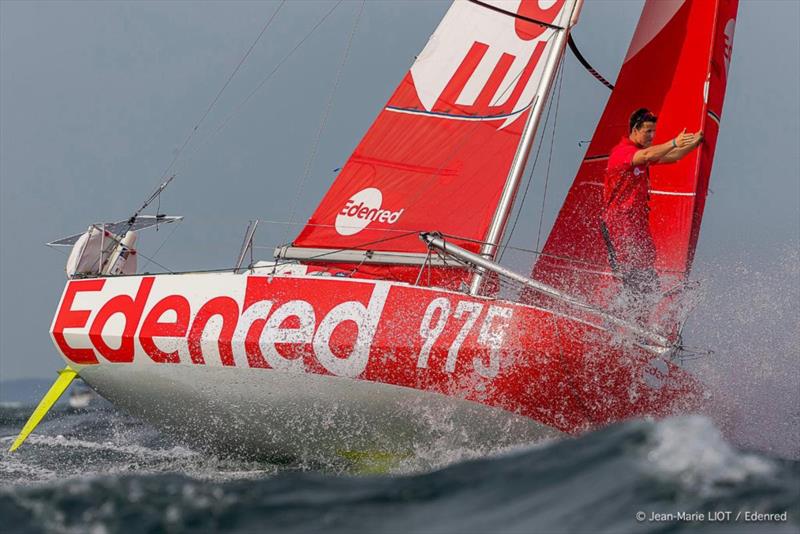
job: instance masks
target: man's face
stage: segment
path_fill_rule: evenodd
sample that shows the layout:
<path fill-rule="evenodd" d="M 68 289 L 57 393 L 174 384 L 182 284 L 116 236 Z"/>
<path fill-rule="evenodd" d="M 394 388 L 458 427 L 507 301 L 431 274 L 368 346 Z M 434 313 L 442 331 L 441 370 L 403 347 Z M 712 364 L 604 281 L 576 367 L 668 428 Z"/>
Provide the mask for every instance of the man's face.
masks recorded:
<path fill-rule="evenodd" d="M 636 144 L 644 148 L 651 146 L 655 135 L 656 123 L 652 122 L 645 122 L 641 124 L 631 132 L 630 139 Z"/>

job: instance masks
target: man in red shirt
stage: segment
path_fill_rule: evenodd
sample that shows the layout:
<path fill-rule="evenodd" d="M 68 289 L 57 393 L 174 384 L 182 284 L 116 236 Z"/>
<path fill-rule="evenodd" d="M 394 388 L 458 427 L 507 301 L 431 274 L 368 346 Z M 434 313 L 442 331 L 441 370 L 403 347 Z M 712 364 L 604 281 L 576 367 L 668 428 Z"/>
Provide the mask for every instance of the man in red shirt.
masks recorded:
<path fill-rule="evenodd" d="M 631 115 L 629 123 L 629 135 L 613 148 L 610 154 L 605 178 L 603 199 L 604 207 L 601 228 L 608 250 L 609 260 L 613 271 L 621 276 L 625 289 L 636 295 L 648 294 L 658 289 L 658 276 L 655 270 L 656 251 L 649 225 L 649 165 L 677 162 L 702 143 L 704 132 L 686 133 L 685 129 L 678 136 L 663 144 L 652 145 L 658 118 L 648 110 L 642 107 Z"/>

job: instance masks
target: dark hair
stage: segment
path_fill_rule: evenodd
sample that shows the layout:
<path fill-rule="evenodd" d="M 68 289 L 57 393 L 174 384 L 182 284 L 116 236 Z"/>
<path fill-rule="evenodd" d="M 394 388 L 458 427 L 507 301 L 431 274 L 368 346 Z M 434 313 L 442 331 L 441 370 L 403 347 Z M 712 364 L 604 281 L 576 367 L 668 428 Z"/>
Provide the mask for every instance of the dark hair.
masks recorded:
<path fill-rule="evenodd" d="M 657 122 L 657 117 L 651 112 L 646 108 L 640 108 L 635 111 L 630 117 L 629 124 L 629 132 L 631 132 L 646 122 Z"/>

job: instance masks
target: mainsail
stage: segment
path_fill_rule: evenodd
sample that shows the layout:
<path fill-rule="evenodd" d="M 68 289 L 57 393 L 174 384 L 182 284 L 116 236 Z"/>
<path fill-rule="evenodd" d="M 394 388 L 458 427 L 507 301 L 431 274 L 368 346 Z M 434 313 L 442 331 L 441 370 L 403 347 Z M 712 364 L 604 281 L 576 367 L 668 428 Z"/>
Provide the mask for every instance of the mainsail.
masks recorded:
<path fill-rule="evenodd" d="M 279 256 L 309 261 L 357 263 L 360 274 L 399 279 L 416 276 L 420 267 L 397 267 L 424 264 L 427 249 L 417 236 L 420 231 L 438 231 L 450 237 L 457 244 L 476 253 L 487 240 L 498 242 L 516 189 L 513 174 L 521 171 L 556 68 L 563 54 L 568 30 L 577 18 L 581 0 L 558 0 L 541 9 L 538 0 L 456 0 L 427 44 L 342 169 L 311 218 L 290 247 L 283 247 Z M 465 271 L 437 275 L 437 284 L 451 285 L 455 279 L 465 279 Z"/>
<path fill-rule="evenodd" d="M 662 280 L 680 284 L 688 276 L 697 243 L 721 117 L 738 4 L 738 0 L 647 0 L 616 84 L 574 182 L 533 271 L 533 278 L 600 304 L 609 296 L 600 289 L 609 286 L 611 275 L 607 251 L 600 229 L 603 182 L 609 151 L 628 131 L 628 117 L 637 108 L 646 107 L 659 115 L 655 144 L 665 142 L 685 128 L 690 132 L 705 131 L 705 144 L 676 164 L 652 166 L 650 190 L 650 227 L 657 250 L 656 266 Z"/>

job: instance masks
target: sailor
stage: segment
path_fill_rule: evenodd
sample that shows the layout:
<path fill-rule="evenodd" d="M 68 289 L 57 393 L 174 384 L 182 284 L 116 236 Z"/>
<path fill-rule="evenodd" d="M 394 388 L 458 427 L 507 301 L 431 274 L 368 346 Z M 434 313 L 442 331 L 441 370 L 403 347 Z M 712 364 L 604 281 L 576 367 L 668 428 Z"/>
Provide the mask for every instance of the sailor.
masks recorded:
<path fill-rule="evenodd" d="M 603 199 L 604 207 L 601 223 L 601 230 L 608 252 L 611 269 L 623 279 L 623 300 L 634 299 L 624 304 L 631 308 L 636 319 L 642 322 L 647 314 L 649 296 L 659 289 L 657 273 L 655 269 L 656 250 L 649 226 L 649 165 L 673 163 L 677 162 L 702 143 L 704 132 L 687 133 L 685 128 L 674 138 L 662 144 L 652 145 L 656 127 L 657 117 L 646 108 L 640 108 L 632 114 L 629 121 L 629 133 L 610 151 L 605 179 Z"/>

